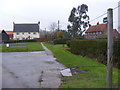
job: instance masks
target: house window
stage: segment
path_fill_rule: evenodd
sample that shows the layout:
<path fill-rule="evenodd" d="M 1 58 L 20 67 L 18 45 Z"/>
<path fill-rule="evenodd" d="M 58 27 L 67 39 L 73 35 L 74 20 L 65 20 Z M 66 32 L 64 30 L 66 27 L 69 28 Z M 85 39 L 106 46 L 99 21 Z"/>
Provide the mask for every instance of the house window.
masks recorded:
<path fill-rule="evenodd" d="M 98 32 L 95 33 L 98 34 Z"/>
<path fill-rule="evenodd" d="M 25 40 L 25 38 L 22 38 L 22 40 Z"/>
<path fill-rule="evenodd" d="M 16 34 L 19 35 L 18 31 Z"/>
<path fill-rule="evenodd" d="M 27 34 L 32 34 L 30 32 Z"/>
<path fill-rule="evenodd" d="M 102 32 L 99 33 L 102 34 Z"/>
<path fill-rule="evenodd" d="M 19 40 L 19 38 L 16 39 Z"/>
<path fill-rule="evenodd" d="M 33 32 L 33 34 L 36 34 L 36 32 Z"/>

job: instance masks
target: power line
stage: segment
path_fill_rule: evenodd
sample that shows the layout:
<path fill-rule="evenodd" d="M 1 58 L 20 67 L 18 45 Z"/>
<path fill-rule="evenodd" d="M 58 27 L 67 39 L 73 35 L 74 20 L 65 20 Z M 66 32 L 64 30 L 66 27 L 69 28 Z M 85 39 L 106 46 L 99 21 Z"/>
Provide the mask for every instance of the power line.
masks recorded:
<path fill-rule="evenodd" d="M 108 13 L 105 13 L 101 15 L 90 21 L 91 22 L 107 14 Z M 120 5 L 119 5 L 116 7 L 112 9 L 114 10 L 120 7 Z"/>
<path fill-rule="evenodd" d="M 101 15 L 90 21 L 91 22 L 107 14 L 108 13 L 105 13 Z"/>
<path fill-rule="evenodd" d="M 120 7 L 120 5 L 119 5 L 116 7 L 112 9 L 114 10 Z"/>

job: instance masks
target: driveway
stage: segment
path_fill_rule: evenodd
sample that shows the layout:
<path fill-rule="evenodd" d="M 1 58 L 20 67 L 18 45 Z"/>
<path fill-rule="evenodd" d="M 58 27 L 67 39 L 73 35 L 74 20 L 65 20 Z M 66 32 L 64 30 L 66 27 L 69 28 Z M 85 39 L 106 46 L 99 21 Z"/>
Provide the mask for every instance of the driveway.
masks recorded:
<path fill-rule="evenodd" d="M 58 88 L 61 83 L 60 76 L 61 78 L 60 71 L 60 70 L 65 68 L 62 64 L 58 63 L 53 56 L 53 55 L 46 54 L 46 51 L 40 51 L 36 52 L 18 52 L 2 53 L 2 84 L 2 88 Z"/>

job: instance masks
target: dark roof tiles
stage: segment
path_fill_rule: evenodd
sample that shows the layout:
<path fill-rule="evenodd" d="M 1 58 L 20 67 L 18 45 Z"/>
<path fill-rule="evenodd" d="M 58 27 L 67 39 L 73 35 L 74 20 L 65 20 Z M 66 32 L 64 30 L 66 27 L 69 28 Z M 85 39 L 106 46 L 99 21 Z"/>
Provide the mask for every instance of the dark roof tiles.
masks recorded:
<path fill-rule="evenodd" d="M 13 32 L 39 32 L 39 24 L 14 24 L 14 27 Z"/>

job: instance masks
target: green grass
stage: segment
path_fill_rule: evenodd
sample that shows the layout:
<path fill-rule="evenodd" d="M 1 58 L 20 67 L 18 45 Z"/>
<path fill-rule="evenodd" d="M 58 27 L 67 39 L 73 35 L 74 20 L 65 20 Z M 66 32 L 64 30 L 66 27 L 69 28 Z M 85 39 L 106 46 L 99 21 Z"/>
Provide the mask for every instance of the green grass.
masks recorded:
<path fill-rule="evenodd" d="M 23 43 L 9 43 L 10 45 L 9 49 L 8 47 L 7 49 L 6 44 L 3 44 L 1 45 L 2 47 L 1 46 L 2 50 L 0 51 L 5 52 L 20 52 L 33 51 L 43 51 L 44 50 L 41 45 L 40 42 L 27 42 Z"/>
<path fill-rule="evenodd" d="M 75 55 L 71 53 L 66 50 L 65 51 L 66 45 L 63 49 L 63 46 L 61 45 L 52 45 L 45 43 L 44 44 L 45 46 L 51 50 L 59 62 L 60 62 L 66 66 L 70 68 L 72 67 L 79 66 L 80 66 L 79 70 L 89 70 L 89 72 L 87 73 L 76 75 L 68 77 L 62 77 L 62 79 L 63 83 L 61 84 L 60 88 L 105 88 L 106 86 L 106 66 L 91 59 L 82 57 L 80 56 Z M 114 88 L 118 87 L 118 69 L 114 68 L 113 69 L 113 86 Z"/>

